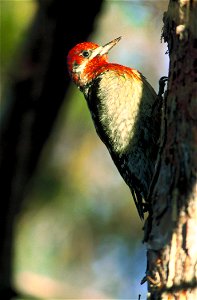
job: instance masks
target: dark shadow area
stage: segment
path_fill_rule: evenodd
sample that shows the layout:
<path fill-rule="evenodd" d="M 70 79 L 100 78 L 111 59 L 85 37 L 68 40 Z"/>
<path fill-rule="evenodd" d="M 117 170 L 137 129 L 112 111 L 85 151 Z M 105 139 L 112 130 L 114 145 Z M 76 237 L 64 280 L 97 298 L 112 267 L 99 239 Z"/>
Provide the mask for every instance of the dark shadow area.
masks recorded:
<path fill-rule="evenodd" d="M 4 94 L 4 107 L 2 113 L 0 135 L 0 152 L 1 196 L 0 221 L 0 234 L 1 238 L 0 257 L 0 297 L 3 299 L 12 299 L 12 261 L 13 229 L 15 218 L 20 209 L 27 185 L 33 174 L 40 156 L 41 152 L 46 141 L 49 136 L 55 120 L 64 98 L 70 81 L 66 69 L 66 55 L 70 48 L 80 41 L 85 40 L 92 30 L 94 20 L 101 7 L 102 1 L 81 1 L 77 2 L 71 1 L 58 0 L 46 1 L 38 1 L 38 8 L 27 38 L 20 52 L 20 56 L 15 66 L 11 71 L 11 78 Z"/>

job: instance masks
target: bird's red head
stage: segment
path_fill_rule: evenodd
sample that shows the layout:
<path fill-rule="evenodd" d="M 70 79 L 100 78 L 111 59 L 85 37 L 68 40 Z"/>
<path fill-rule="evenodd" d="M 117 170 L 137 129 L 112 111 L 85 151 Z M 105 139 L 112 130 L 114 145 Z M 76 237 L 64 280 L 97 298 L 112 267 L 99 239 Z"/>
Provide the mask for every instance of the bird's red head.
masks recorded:
<path fill-rule="evenodd" d="M 78 44 L 73 48 L 69 51 L 67 59 L 68 70 L 71 77 L 74 82 L 78 87 L 82 88 L 93 79 L 97 76 L 101 67 L 107 63 L 107 54 L 110 49 L 117 44 L 121 37 L 120 37 L 110 42 L 103 46 L 100 46 L 94 43 L 90 42 L 86 42 Z"/>

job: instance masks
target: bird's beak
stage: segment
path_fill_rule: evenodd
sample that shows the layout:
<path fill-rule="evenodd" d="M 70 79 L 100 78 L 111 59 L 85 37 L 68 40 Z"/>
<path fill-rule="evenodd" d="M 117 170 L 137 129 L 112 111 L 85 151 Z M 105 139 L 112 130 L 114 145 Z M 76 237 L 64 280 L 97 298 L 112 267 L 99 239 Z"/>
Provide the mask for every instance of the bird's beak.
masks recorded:
<path fill-rule="evenodd" d="M 113 47 L 120 41 L 121 37 L 119 37 L 115 39 L 108 43 L 103 46 L 100 46 L 96 48 L 93 52 L 91 56 L 91 59 L 97 56 L 97 55 L 101 56 L 107 54 L 112 47 Z"/>
<path fill-rule="evenodd" d="M 96 48 L 93 52 L 91 56 L 91 60 L 92 59 L 98 55 L 101 56 L 107 54 L 112 47 L 113 47 L 120 41 L 121 37 L 119 37 L 106 44 L 104 46 L 100 46 Z"/>
<path fill-rule="evenodd" d="M 113 47 L 120 41 L 121 37 L 119 37 L 113 40 L 101 47 L 101 52 L 100 50 L 99 55 L 103 55 L 108 53 L 111 48 Z"/>

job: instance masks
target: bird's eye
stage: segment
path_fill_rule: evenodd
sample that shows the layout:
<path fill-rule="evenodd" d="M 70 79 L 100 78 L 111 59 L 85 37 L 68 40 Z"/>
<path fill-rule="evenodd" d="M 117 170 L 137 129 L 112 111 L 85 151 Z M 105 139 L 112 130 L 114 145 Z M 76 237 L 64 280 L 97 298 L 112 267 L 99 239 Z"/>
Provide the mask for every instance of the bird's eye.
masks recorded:
<path fill-rule="evenodd" d="M 83 50 L 82 53 L 81 53 L 84 58 L 86 58 L 90 57 L 91 53 L 91 51 L 89 50 Z"/>

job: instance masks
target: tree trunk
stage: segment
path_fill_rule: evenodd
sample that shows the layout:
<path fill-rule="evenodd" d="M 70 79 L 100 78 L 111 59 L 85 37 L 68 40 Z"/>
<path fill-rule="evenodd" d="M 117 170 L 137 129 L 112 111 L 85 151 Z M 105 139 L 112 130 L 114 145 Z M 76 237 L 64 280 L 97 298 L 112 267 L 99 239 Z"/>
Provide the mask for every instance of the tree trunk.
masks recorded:
<path fill-rule="evenodd" d="M 66 72 L 66 57 L 69 50 L 77 43 L 86 39 L 92 29 L 95 16 L 99 11 L 101 6 L 102 0 L 79 2 L 60 0 L 38 0 L 38 10 L 24 45 L 18 64 L 13 68 L 12 73 L 7 90 L 5 105 L 1 122 L 0 138 L 0 171 L 1 177 L 0 232 L 1 241 L 0 248 L 0 299 L 11 299 L 13 292 L 12 287 L 12 263 L 13 233 L 15 218 L 20 209 L 26 187 L 36 167 L 41 152 L 45 142 L 49 135 L 58 112 L 64 99 L 66 90 L 70 81 L 68 74 Z"/>
<path fill-rule="evenodd" d="M 163 35 L 164 41 L 168 43 L 168 47 L 170 58 L 170 63 L 168 89 L 165 99 L 164 118 L 162 136 L 162 140 L 165 141 L 159 163 L 159 174 L 151 199 L 152 206 L 151 227 L 149 231 L 147 243 L 147 253 L 148 265 L 147 269 L 148 291 L 148 299 L 197 299 L 197 203 L 197 143 L 197 2 L 186 0 L 171 0 L 169 4 L 168 10 L 164 15 L 164 22 Z"/>

